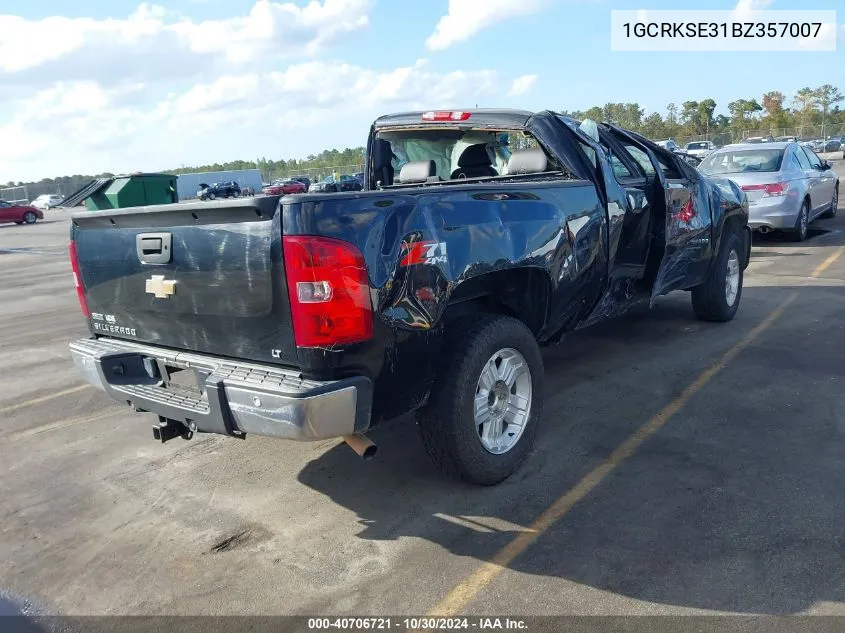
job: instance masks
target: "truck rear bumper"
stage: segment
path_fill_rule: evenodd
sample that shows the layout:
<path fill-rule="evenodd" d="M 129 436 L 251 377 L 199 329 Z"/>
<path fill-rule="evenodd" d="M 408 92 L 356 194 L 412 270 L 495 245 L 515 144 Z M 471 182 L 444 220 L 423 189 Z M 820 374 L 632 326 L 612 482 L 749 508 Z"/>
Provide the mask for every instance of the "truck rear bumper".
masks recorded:
<path fill-rule="evenodd" d="M 307 380 L 293 370 L 159 348 L 116 339 L 79 339 L 69 345 L 73 360 L 84 379 L 116 400 L 134 406 L 137 410 L 184 423 L 192 430 L 237 436 L 252 434 L 304 441 L 320 440 L 364 432 L 369 428 L 372 397 L 372 382 L 364 376 L 328 382 Z M 196 376 L 196 385 L 185 385 L 185 381 L 172 379 L 177 375 Z"/>

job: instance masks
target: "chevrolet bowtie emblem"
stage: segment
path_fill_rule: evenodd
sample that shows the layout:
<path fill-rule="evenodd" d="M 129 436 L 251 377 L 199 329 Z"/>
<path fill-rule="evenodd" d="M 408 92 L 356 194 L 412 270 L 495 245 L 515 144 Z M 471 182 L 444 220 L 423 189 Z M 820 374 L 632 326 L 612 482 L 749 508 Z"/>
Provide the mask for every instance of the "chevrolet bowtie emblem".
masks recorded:
<path fill-rule="evenodd" d="M 146 280 L 145 291 L 147 293 L 152 294 L 157 298 L 165 299 L 174 294 L 175 294 L 176 284 L 176 280 L 166 280 L 163 275 L 153 275 L 150 279 Z"/>

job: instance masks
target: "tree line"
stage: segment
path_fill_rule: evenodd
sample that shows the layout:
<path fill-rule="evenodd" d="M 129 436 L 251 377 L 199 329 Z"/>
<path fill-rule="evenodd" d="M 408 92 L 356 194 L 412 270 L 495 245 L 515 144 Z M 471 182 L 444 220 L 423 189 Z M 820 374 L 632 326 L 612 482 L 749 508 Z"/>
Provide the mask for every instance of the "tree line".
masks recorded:
<path fill-rule="evenodd" d="M 779 91 L 766 92 L 761 98 L 741 98 L 727 104 L 728 114 L 714 115 L 718 103 L 711 98 L 667 104 L 665 115 L 655 111 L 649 114 L 636 103 L 609 103 L 602 106 L 594 106 L 584 111 L 563 111 L 568 115 L 580 120 L 588 118 L 598 121 L 610 122 L 654 139 L 707 137 L 712 139 L 721 136 L 741 138 L 751 131 L 763 131 L 774 136 L 781 134 L 783 130 L 806 130 L 805 134 L 821 133 L 816 129 L 826 125 L 833 129 L 841 129 L 845 124 L 845 111 L 838 106 L 845 98 L 839 89 L 829 83 L 817 88 L 804 87 L 790 97 Z"/>
<path fill-rule="evenodd" d="M 255 160 L 237 160 L 193 166 L 186 166 L 162 170 L 162 173 L 175 174 L 183 174 L 216 171 L 259 169 L 265 182 L 286 176 L 295 175 L 300 172 L 306 173 L 312 170 L 331 170 L 332 168 L 353 167 L 357 168 L 363 164 L 364 147 L 357 148 L 331 149 L 307 156 L 305 159 L 284 159 L 274 160 L 263 157 Z M 52 178 L 44 178 L 39 181 L 26 182 L 8 182 L 6 186 L 53 187 L 66 195 L 79 188 L 94 178 L 112 177 L 116 174 L 107 172 L 94 175 L 75 175 Z"/>
<path fill-rule="evenodd" d="M 653 139 L 706 137 L 717 141 L 721 139 L 741 138 L 751 131 L 769 131 L 774 137 L 786 130 L 807 130 L 806 134 L 814 134 L 821 125 L 845 134 L 845 112 L 839 105 L 845 98 L 838 87 L 826 84 L 814 89 L 805 86 L 790 97 L 779 91 L 766 92 L 761 98 L 741 98 L 727 104 L 728 114 L 714 115 L 718 104 L 711 98 L 667 104 L 665 114 L 654 112 L 647 114 L 637 102 L 610 103 L 583 111 L 561 111 L 574 118 L 610 122 Z M 269 159 L 264 157 L 253 160 L 240 160 L 163 170 L 167 173 L 178 174 L 258 168 L 266 181 L 309 171 L 358 166 L 363 164 L 364 147 L 331 149 L 299 159 Z M 52 186 L 63 192 L 81 186 L 94 177 L 110 177 L 114 175 L 107 172 L 95 176 L 79 175 L 45 178 L 36 182 L 8 182 L 8 187 L 40 185 L 45 188 Z"/>

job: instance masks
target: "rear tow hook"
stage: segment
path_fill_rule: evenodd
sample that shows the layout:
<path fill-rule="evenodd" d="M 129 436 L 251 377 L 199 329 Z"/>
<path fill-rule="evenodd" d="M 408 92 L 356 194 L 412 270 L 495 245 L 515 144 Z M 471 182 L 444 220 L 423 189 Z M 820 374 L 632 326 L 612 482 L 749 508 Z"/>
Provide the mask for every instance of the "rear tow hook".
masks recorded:
<path fill-rule="evenodd" d="M 153 438 L 163 443 L 180 436 L 183 440 L 189 440 L 193 438 L 194 431 L 182 422 L 159 416 L 159 423 L 153 426 Z"/>

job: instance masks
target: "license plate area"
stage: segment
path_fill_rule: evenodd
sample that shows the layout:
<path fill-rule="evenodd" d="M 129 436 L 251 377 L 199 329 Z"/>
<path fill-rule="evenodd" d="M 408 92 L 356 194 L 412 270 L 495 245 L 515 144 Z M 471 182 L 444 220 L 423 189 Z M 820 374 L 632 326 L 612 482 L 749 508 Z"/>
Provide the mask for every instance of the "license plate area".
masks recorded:
<path fill-rule="evenodd" d="M 171 389 L 189 392 L 199 396 L 204 394 L 204 389 L 200 386 L 204 381 L 201 382 L 198 370 L 190 367 L 178 367 L 165 365 L 165 370 L 167 374 L 166 387 Z"/>

